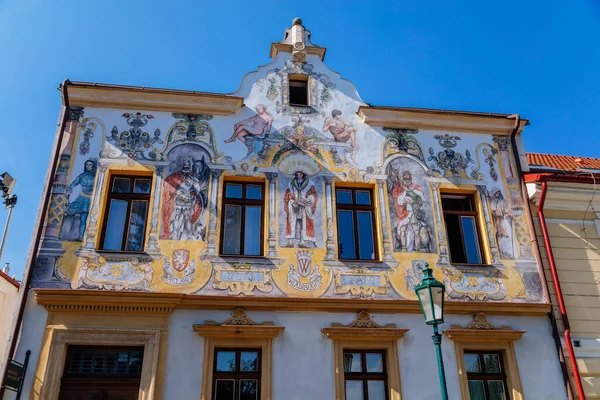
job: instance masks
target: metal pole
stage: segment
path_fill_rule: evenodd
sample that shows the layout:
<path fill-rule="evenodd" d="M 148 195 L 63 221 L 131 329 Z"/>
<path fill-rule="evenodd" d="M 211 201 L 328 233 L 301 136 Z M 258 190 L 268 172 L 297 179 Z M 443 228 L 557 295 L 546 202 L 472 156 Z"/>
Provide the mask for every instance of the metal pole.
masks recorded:
<path fill-rule="evenodd" d="M 0 249 L 0 261 L 1 261 L 5 244 L 8 231 L 14 206 L 14 205 L 9 207 L 9 211 L 4 231 L 1 242 Z"/>
<path fill-rule="evenodd" d="M 445 372 L 443 363 L 443 359 L 441 349 L 442 335 L 438 333 L 438 328 L 437 324 L 434 324 L 434 334 L 432 337 L 436 350 L 437 361 L 441 391 L 441 400 L 448 400 L 448 397 L 446 383 Z"/>

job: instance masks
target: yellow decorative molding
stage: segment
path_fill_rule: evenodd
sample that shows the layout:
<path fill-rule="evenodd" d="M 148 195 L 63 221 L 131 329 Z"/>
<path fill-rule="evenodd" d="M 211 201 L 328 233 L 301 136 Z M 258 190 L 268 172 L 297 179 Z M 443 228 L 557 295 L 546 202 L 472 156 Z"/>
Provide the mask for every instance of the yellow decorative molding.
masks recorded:
<path fill-rule="evenodd" d="M 383 326 L 378 324 L 372 320 L 368 312 L 362 311 L 358 313 L 357 319 L 348 325 L 344 325 L 340 323 L 332 323 L 330 327 L 322 328 L 322 332 L 328 337 L 334 340 L 367 340 L 384 341 L 397 340 L 403 337 L 409 329 L 396 328 L 396 324 L 387 324 Z"/>
<path fill-rule="evenodd" d="M 71 106 L 100 107 L 131 109 L 215 115 L 231 115 L 244 105 L 244 98 L 221 94 L 176 90 L 101 84 L 81 82 L 73 82 L 68 85 L 69 102 Z"/>
<path fill-rule="evenodd" d="M 451 325 L 451 328 L 444 331 L 444 334 L 450 339 L 456 342 L 485 342 L 489 343 L 496 342 L 513 342 L 521 338 L 526 331 L 516 330 L 512 330 L 510 326 L 506 326 L 496 327 L 488 321 L 485 314 L 480 312 L 474 315 L 474 320 L 465 326 L 455 325 Z"/>
<path fill-rule="evenodd" d="M 204 324 L 194 324 L 193 329 L 202 336 L 207 337 L 230 338 L 244 338 L 248 339 L 253 338 L 271 339 L 278 336 L 286 327 L 280 326 L 274 326 L 272 321 L 266 321 L 262 323 L 256 323 L 247 316 L 245 310 L 238 308 L 233 311 L 232 317 L 221 323 L 206 319 Z"/>
<path fill-rule="evenodd" d="M 152 307 L 167 307 L 166 313 L 173 309 L 233 309 L 242 307 L 246 310 L 279 311 L 361 312 L 422 314 L 418 300 L 398 300 L 333 298 L 257 297 L 248 297 L 192 295 L 172 293 L 137 292 L 63 289 L 35 289 L 37 302 L 48 309 L 65 312 L 78 311 L 77 307 L 103 306 L 95 311 L 120 312 L 127 312 L 128 307 L 136 306 L 153 313 Z M 481 311 L 488 315 L 546 316 L 550 311 L 550 305 L 546 303 L 514 303 L 445 301 L 445 314 L 474 314 Z"/>
<path fill-rule="evenodd" d="M 91 290 L 52 290 L 36 289 L 35 298 L 38 304 L 44 305 L 48 311 L 66 313 L 72 312 L 77 313 L 87 312 L 91 313 L 100 312 L 106 313 L 141 314 L 147 313 L 152 314 L 171 314 L 179 304 L 181 300 L 181 294 L 164 294 L 129 292 L 111 292 Z"/>
<path fill-rule="evenodd" d="M 510 134 L 514 126 L 514 119 L 508 117 L 508 115 L 470 112 L 452 111 L 397 107 L 380 107 L 360 106 L 357 113 L 368 125 L 390 128 L 419 129 L 425 129 L 443 131 L 494 134 Z M 529 123 L 527 119 L 521 119 L 519 133 Z"/>

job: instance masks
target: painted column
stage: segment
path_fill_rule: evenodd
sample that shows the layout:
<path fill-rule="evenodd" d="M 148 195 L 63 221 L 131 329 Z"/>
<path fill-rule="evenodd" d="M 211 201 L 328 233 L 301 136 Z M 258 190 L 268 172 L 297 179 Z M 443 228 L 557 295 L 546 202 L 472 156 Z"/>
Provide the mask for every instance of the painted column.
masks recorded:
<path fill-rule="evenodd" d="M 476 185 L 479 193 L 483 208 L 487 234 L 490 245 L 490 249 L 492 257 L 492 264 L 500 264 L 499 253 L 495 237 L 494 229 L 491 222 L 489 206 L 487 195 L 487 187 L 483 185 Z"/>
<path fill-rule="evenodd" d="M 432 189 L 433 197 L 433 201 L 435 213 L 436 223 L 436 228 L 438 240 L 439 255 L 438 264 L 449 264 L 448 251 L 446 235 L 444 224 L 440 207 L 441 201 L 439 190 L 440 182 L 429 182 Z"/>
<path fill-rule="evenodd" d="M 94 194 L 87 223 L 82 249 L 89 251 L 94 251 L 96 247 L 96 238 L 98 231 L 98 219 L 100 207 L 100 199 L 108 165 L 103 163 L 102 161 L 98 161 L 98 166 L 97 177 L 95 185 Z"/>
<path fill-rule="evenodd" d="M 67 115 L 67 119 L 63 141 L 60 145 L 63 149 L 60 158 L 53 180 L 51 197 L 43 232 L 43 242 L 42 247 L 57 247 L 63 247 L 58 243 L 63 216 L 67 205 L 68 173 L 71 162 L 73 145 L 76 137 L 78 124 L 84 113 L 84 107 L 71 107 L 66 111 Z"/>
<path fill-rule="evenodd" d="M 161 255 L 161 251 L 158 242 L 159 233 L 158 228 L 158 223 L 160 216 L 160 197 L 162 190 L 163 176 L 165 169 L 165 165 L 156 165 L 155 168 L 154 193 L 153 204 L 150 233 L 146 247 L 147 252 L 151 254 Z"/>
<path fill-rule="evenodd" d="M 326 201 L 327 236 L 326 243 L 326 251 L 325 260 L 336 260 L 336 245 L 334 237 L 333 214 L 333 202 L 332 189 L 333 177 L 326 176 L 324 179 L 325 183 Z"/>
<path fill-rule="evenodd" d="M 390 235 L 388 229 L 387 218 L 387 214 L 385 204 L 385 192 L 384 187 L 385 183 L 385 179 L 377 179 L 378 193 L 381 224 L 381 235 L 383 243 L 383 260 L 390 261 L 394 260 L 391 251 L 391 246 Z"/>
<path fill-rule="evenodd" d="M 276 225 L 275 211 L 277 194 L 276 193 L 276 184 L 278 177 L 278 173 L 269 172 L 264 174 L 269 182 L 269 206 L 268 229 L 268 257 L 276 257 L 277 255 Z"/>
<path fill-rule="evenodd" d="M 217 254 L 216 235 L 217 211 L 217 203 L 218 193 L 220 190 L 220 177 L 223 171 L 221 170 L 213 169 L 209 172 L 212 179 L 211 187 L 210 210 L 209 223 L 209 227 L 207 237 L 207 250 L 208 254 L 215 255 Z"/>

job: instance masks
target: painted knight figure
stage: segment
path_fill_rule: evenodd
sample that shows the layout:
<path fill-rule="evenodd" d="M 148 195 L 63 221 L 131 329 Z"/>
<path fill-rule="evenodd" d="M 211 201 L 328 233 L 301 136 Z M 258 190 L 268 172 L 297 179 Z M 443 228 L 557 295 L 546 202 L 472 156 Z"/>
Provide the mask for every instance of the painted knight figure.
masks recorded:
<path fill-rule="evenodd" d="M 210 170 L 203 156 L 199 161 L 189 157 L 184 159 L 179 171 L 174 172 L 165 179 L 163 187 L 163 199 L 162 228 L 161 239 L 188 240 L 205 240 L 206 234 L 205 213 L 208 202 L 207 193 Z"/>

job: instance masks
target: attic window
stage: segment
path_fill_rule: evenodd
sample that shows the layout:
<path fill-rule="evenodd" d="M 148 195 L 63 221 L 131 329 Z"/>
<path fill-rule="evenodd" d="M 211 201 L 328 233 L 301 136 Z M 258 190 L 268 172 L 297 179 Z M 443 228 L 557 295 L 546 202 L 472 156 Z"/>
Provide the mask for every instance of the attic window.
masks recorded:
<path fill-rule="evenodd" d="M 290 105 L 297 106 L 308 106 L 308 81 L 307 76 L 289 76 L 289 101 Z"/>

